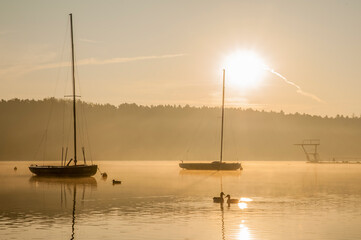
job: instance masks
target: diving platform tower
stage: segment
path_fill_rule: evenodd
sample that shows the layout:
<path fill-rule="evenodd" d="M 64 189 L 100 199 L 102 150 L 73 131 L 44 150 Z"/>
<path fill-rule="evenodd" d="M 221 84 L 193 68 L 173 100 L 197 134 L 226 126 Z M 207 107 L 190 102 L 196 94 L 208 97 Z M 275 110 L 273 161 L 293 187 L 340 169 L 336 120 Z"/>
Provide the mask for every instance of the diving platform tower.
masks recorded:
<path fill-rule="evenodd" d="M 320 156 L 318 152 L 318 147 L 320 144 L 320 140 L 318 139 L 304 139 L 302 143 L 296 144 L 293 145 L 300 146 L 301 146 L 306 156 L 308 162 L 316 163 L 321 161 Z"/>

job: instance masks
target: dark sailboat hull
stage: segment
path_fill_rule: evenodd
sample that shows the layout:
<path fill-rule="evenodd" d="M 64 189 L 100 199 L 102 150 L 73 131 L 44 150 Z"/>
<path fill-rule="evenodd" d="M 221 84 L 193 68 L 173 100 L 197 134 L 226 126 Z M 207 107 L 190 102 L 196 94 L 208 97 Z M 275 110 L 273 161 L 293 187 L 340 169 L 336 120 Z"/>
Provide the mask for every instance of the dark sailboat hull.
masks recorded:
<path fill-rule="evenodd" d="M 221 163 L 217 161 L 218 162 L 206 163 L 180 163 L 179 166 L 184 169 L 189 170 L 236 170 L 241 169 L 242 171 L 242 167 L 240 163 L 227 163 L 223 162 Z"/>
<path fill-rule="evenodd" d="M 94 175 L 97 171 L 97 165 L 75 165 L 73 166 L 30 166 L 29 169 L 31 172 L 39 176 L 46 176 L 65 177 L 89 177 Z"/>

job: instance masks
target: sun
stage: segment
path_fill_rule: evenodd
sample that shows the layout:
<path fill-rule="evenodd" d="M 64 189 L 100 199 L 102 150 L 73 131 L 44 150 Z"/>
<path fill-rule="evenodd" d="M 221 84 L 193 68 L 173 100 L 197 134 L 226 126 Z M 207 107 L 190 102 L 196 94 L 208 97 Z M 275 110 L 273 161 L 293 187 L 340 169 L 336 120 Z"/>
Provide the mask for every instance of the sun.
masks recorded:
<path fill-rule="evenodd" d="M 237 51 L 227 56 L 225 59 L 223 66 L 226 72 L 226 80 L 228 84 L 232 87 L 236 87 L 245 90 L 253 89 L 259 87 L 262 80 L 262 77 L 265 71 L 265 66 L 264 62 L 261 57 L 258 56 L 255 52 L 248 50 L 241 51 Z"/>

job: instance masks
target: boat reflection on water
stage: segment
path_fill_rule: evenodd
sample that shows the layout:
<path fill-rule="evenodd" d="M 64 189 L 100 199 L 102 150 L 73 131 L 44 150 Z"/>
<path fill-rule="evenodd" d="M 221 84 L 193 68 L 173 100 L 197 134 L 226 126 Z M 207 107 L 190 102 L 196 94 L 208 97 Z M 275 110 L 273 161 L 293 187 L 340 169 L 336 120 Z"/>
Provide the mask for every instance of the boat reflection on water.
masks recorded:
<path fill-rule="evenodd" d="M 74 178 L 68 177 L 69 178 L 60 177 L 53 177 L 37 176 L 34 176 L 30 177 L 29 182 L 32 184 L 41 185 L 39 184 L 50 185 L 81 185 L 85 186 L 96 187 L 97 186 L 97 182 L 95 178 L 93 177 L 78 177 Z"/>
<path fill-rule="evenodd" d="M 32 176 L 29 180 L 29 182 L 37 187 L 40 185 L 59 185 L 61 192 L 61 207 L 67 207 L 67 191 L 65 190 L 70 190 L 70 194 L 72 194 L 72 199 L 69 201 L 72 201 L 72 218 L 71 231 L 71 235 L 70 239 L 73 240 L 75 239 L 75 232 L 76 212 L 77 190 L 79 187 L 82 191 L 81 202 L 83 203 L 85 199 L 86 188 L 97 188 L 97 183 L 96 179 L 92 177 L 76 178 L 60 178 L 48 177 Z"/>
<path fill-rule="evenodd" d="M 183 169 L 179 171 L 179 175 L 184 176 L 190 175 L 199 176 L 213 176 L 217 177 L 222 176 L 240 176 L 242 175 L 242 171 L 228 171 L 210 170 L 202 170 L 204 171 L 198 170 L 187 170 Z"/>

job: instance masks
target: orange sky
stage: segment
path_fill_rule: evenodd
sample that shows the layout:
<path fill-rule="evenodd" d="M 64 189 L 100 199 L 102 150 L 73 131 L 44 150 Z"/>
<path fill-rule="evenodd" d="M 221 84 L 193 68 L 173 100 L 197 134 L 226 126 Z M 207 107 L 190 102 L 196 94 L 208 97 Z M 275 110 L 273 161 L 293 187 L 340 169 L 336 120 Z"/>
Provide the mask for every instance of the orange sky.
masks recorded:
<path fill-rule="evenodd" d="M 302 112 L 320 115 L 361 114 L 361 72 L 358 68 L 361 64 L 361 1 L 338 1 L 328 0 L 306 1 L 146 1 L 30 1 L 10 1 L 3 0 L 0 4 L 0 93 L 1 99 L 21 98 L 40 99 L 53 96 L 60 97 L 70 92 L 69 85 L 70 69 L 68 65 L 70 57 L 68 14 L 72 11 L 74 18 L 76 57 L 82 100 L 116 105 L 126 102 L 150 105 L 154 104 L 208 105 L 215 106 L 221 104 L 222 65 L 225 58 L 237 51 L 250 51 L 258 55 L 266 65 L 300 87 L 304 94 L 296 87 L 270 71 L 263 70 L 262 77 L 256 87 L 248 88 L 228 81 L 226 91 L 226 105 L 249 107 L 260 109 L 290 112 Z"/>

